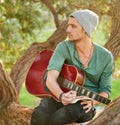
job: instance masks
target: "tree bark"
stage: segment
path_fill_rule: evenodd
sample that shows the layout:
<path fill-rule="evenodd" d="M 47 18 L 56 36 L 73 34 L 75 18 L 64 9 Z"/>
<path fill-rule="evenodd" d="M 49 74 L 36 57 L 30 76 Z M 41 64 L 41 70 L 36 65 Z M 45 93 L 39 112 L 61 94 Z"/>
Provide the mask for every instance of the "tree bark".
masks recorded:
<path fill-rule="evenodd" d="M 10 104 L 8 103 L 15 102 L 13 101 L 18 102 L 17 93 L 14 85 L 10 77 L 4 69 L 1 63 L 0 64 L 0 111 L 3 107 L 4 108 L 8 105 Z"/>
<path fill-rule="evenodd" d="M 41 2 L 45 4 L 47 7 L 48 9 L 49 7 L 49 9 L 53 15 L 54 19 L 54 21 L 57 29 L 59 27 L 59 23 L 58 14 L 57 13 L 53 7 L 50 3 L 50 2 L 47 1 L 49 0 L 41 0 Z"/>
<path fill-rule="evenodd" d="M 117 99 L 112 102 L 107 106 L 106 107 L 104 111 L 100 113 L 100 115 L 88 124 L 91 125 L 120 125 L 120 97 L 117 98 Z"/>
<path fill-rule="evenodd" d="M 1 109 L 0 110 L 0 125 L 30 125 L 30 120 L 33 109 L 28 108 L 20 105 L 15 102 L 11 102 L 10 104 L 5 107 Z"/>
<path fill-rule="evenodd" d="M 112 23 L 111 34 L 109 40 L 105 45 L 105 47 L 111 51 L 113 55 L 115 61 L 120 54 L 120 1 L 118 0 L 116 0 L 116 2 L 117 3 L 113 4 L 113 10 L 112 19 Z"/>
<path fill-rule="evenodd" d="M 1 63 L 0 65 L 0 125 L 28 125 L 31 117 L 32 109 L 24 107 L 20 105 L 19 105 L 17 92 L 13 83 L 10 77 L 7 73 Z"/>

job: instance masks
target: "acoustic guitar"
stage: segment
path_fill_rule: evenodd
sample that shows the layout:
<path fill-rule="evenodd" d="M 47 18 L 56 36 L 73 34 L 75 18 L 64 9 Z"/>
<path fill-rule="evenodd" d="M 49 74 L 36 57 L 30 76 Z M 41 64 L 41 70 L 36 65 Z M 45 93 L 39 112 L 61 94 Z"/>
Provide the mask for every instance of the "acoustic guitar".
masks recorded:
<path fill-rule="evenodd" d="M 43 50 L 37 55 L 28 72 L 25 83 L 26 88 L 29 93 L 35 96 L 42 98 L 50 96 L 57 100 L 58 101 L 56 97 L 48 90 L 45 84 L 45 82 L 47 75 L 47 67 L 50 59 L 53 53 L 53 51 L 51 50 Z M 81 96 L 85 96 L 89 98 L 100 102 L 107 105 L 108 104 L 112 101 L 98 94 L 89 90 L 84 87 L 85 73 L 80 70 L 79 70 L 74 66 L 66 64 L 63 64 L 63 66 L 59 77 L 58 80 L 57 80 L 61 88 L 64 92 L 68 92 L 69 90 L 73 90 L 77 92 L 77 95 Z"/>

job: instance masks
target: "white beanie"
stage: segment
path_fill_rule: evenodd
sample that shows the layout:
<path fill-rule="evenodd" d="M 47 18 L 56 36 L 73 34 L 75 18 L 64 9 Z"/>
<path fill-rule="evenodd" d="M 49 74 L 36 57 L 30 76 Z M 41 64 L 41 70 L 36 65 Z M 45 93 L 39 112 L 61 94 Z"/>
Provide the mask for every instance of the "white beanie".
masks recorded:
<path fill-rule="evenodd" d="M 91 36 L 92 33 L 96 28 L 98 24 L 98 17 L 96 13 L 90 10 L 86 9 L 84 10 L 80 10 L 73 12 L 70 16 L 74 17 L 80 24 L 84 29 L 88 35 L 89 36 Z"/>

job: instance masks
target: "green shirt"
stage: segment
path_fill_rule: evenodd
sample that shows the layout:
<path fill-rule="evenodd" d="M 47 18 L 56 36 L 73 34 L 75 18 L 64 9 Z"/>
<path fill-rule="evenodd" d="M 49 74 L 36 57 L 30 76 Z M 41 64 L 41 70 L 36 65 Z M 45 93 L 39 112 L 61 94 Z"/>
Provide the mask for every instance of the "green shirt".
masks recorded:
<path fill-rule="evenodd" d="M 84 87 L 85 87 L 90 90 L 98 93 L 103 92 L 107 92 L 109 96 L 111 92 L 111 81 L 112 77 L 113 63 L 113 58 L 112 54 L 108 50 L 103 47 L 100 46 L 95 43 L 93 43 L 94 47 L 94 50 L 90 62 L 89 60 L 88 68 L 84 68 L 84 67 L 81 61 L 75 48 L 74 42 L 64 41 L 60 43 L 59 43 L 56 48 L 51 58 L 48 66 L 48 70 L 56 70 L 60 72 L 61 72 L 62 67 L 64 63 L 66 63 L 74 66 L 78 69 L 82 70 L 85 74 L 86 78 L 85 77 Z"/>

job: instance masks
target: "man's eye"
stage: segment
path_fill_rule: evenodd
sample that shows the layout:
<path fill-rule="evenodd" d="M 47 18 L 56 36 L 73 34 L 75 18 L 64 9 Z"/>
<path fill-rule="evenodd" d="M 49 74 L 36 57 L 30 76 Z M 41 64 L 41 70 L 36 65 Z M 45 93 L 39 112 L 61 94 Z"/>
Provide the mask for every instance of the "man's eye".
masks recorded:
<path fill-rule="evenodd" d="M 72 27 L 76 27 L 76 25 L 72 24 L 71 25 Z"/>
<path fill-rule="evenodd" d="M 72 24 L 72 28 L 75 28 L 77 26 L 73 25 Z"/>

